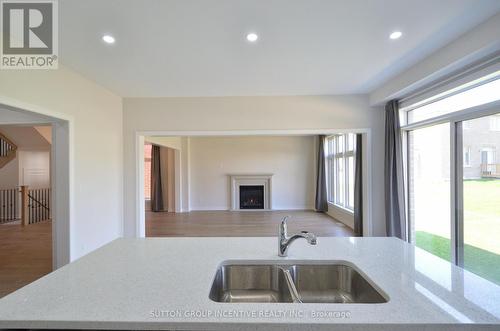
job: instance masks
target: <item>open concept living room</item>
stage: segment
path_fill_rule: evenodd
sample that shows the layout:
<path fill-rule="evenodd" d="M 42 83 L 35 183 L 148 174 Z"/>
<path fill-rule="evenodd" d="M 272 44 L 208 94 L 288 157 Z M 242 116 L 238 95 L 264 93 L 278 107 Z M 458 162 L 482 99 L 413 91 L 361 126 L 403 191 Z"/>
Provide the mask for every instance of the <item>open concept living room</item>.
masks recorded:
<path fill-rule="evenodd" d="M 500 329 L 500 0 L 0 0 L 0 330 L 26 330 L 395 331 L 487 331 Z"/>
<path fill-rule="evenodd" d="M 167 236 L 275 236 L 277 227 L 282 217 L 289 215 L 293 220 L 292 227 L 299 228 L 306 225 L 317 234 L 329 236 L 354 236 L 355 156 L 356 133 L 336 133 L 328 136 L 298 133 L 294 135 L 272 135 L 223 136 L 145 137 L 144 152 L 144 184 L 146 237 Z M 340 140 L 346 147 L 346 156 L 337 161 L 347 166 L 342 178 L 344 185 L 338 184 L 339 198 L 334 204 L 334 186 L 326 187 L 325 203 L 316 200 L 316 184 L 318 157 L 326 167 L 320 168 L 320 182 L 327 182 L 325 176 L 333 177 L 335 169 L 333 155 L 328 155 L 328 166 L 324 154 L 324 142 L 331 145 Z M 318 192 L 319 198 L 324 193 Z"/>

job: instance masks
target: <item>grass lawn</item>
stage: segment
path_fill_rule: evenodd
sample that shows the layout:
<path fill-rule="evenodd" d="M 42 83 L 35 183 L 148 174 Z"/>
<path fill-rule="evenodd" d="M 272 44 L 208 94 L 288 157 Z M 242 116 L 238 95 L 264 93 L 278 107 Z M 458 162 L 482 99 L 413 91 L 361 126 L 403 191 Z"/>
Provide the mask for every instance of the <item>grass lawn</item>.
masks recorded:
<path fill-rule="evenodd" d="M 465 269 L 491 281 L 500 285 L 500 255 L 466 244 L 464 247 L 464 259 Z M 448 261 L 450 261 L 450 239 L 445 238 L 422 231 L 418 231 L 416 234 L 416 238 L 417 246 L 423 249 Z"/>
<path fill-rule="evenodd" d="M 500 179 L 483 179 L 479 180 L 464 180 L 464 268 L 495 283 L 500 284 Z M 432 233 L 432 223 L 426 223 L 426 228 L 416 232 L 416 245 L 421 248 L 446 260 L 450 261 L 450 240 L 436 234 Z"/>
<path fill-rule="evenodd" d="M 469 212 L 500 217 L 500 179 L 490 178 L 492 179 L 466 180 L 464 182 L 464 209 Z"/>

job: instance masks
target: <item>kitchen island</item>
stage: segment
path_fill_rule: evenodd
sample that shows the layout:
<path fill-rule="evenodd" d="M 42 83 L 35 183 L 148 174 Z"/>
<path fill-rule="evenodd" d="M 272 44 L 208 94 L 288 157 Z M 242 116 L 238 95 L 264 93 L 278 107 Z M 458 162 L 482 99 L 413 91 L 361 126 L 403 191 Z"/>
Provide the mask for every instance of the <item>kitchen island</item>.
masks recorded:
<path fill-rule="evenodd" d="M 103 247 L 11 294 L 0 300 L 0 328 L 55 329 L 244 330 L 369 330 L 400 330 L 500 330 L 500 287 L 398 239 L 392 238 L 319 238 L 316 246 L 309 245 L 303 240 L 296 241 L 290 248 L 286 258 L 277 257 L 277 238 L 170 238 L 118 239 Z M 211 300 L 209 295 L 216 271 L 223 261 L 243 261 L 249 262 L 308 263 L 326 261 L 330 263 L 347 263 L 355 266 L 383 295 L 387 303 L 222 303 Z"/>

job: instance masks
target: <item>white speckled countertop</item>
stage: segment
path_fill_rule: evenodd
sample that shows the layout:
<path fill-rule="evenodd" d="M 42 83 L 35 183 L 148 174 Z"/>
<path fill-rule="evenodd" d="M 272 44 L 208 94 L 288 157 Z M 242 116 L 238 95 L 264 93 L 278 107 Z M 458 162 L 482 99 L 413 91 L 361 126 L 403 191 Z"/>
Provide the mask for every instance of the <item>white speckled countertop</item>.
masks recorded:
<path fill-rule="evenodd" d="M 318 238 L 318 246 L 311 246 L 300 239 L 289 248 L 289 256 L 284 259 L 277 256 L 277 238 L 149 238 L 145 239 L 119 239 L 17 291 L 0 300 L 0 328 L 120 329 L 209 330 L 366 330 L 395 330 L 500 330 L 500 287 L 493 284 L 395 238 Z M 380 304 L 215 303 L 208 298 L 209 290 L 218 265 L 227 260 L 272 261 L 292 260 L 297 261 L 348 261 L 354 264 L 390 298 L 389 302 Z"/>

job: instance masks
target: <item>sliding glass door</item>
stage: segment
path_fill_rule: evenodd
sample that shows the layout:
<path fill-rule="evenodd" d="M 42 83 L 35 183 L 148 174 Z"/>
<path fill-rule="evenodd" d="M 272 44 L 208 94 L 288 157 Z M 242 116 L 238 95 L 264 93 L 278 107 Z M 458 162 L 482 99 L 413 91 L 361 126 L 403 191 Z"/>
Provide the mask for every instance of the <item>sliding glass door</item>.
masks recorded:
<path fill-rule="evenodd" d="M 448 95 L 444 94 L 429 102 L 422 101 L 402 107 L 400 115 L 405 144 L 406 166 L 407 208 L 409 235 L 409 241 L 421 248 L 435 255 L 452 262 L 488 280 L 500 284 L 500 96 L 500 79 L 496 78 L 492 80 L 488 78 L 482 84 L 465 86 L 462 92 L 457 88 Z"/>
<path fill-rule="evenodd" d="M 500 284 L 500 154 L 500 114 L 496 114 L 479 118 L 463 121 L 461 127 L 461 142 L 463 153 L 462 179 L 459 187 L 463 194 L 463 215 L 459 215 L 463 220 L 463 244 L 459 246 L 461 258 L 459 262 L 466 269 L 494 282 Z"/>

